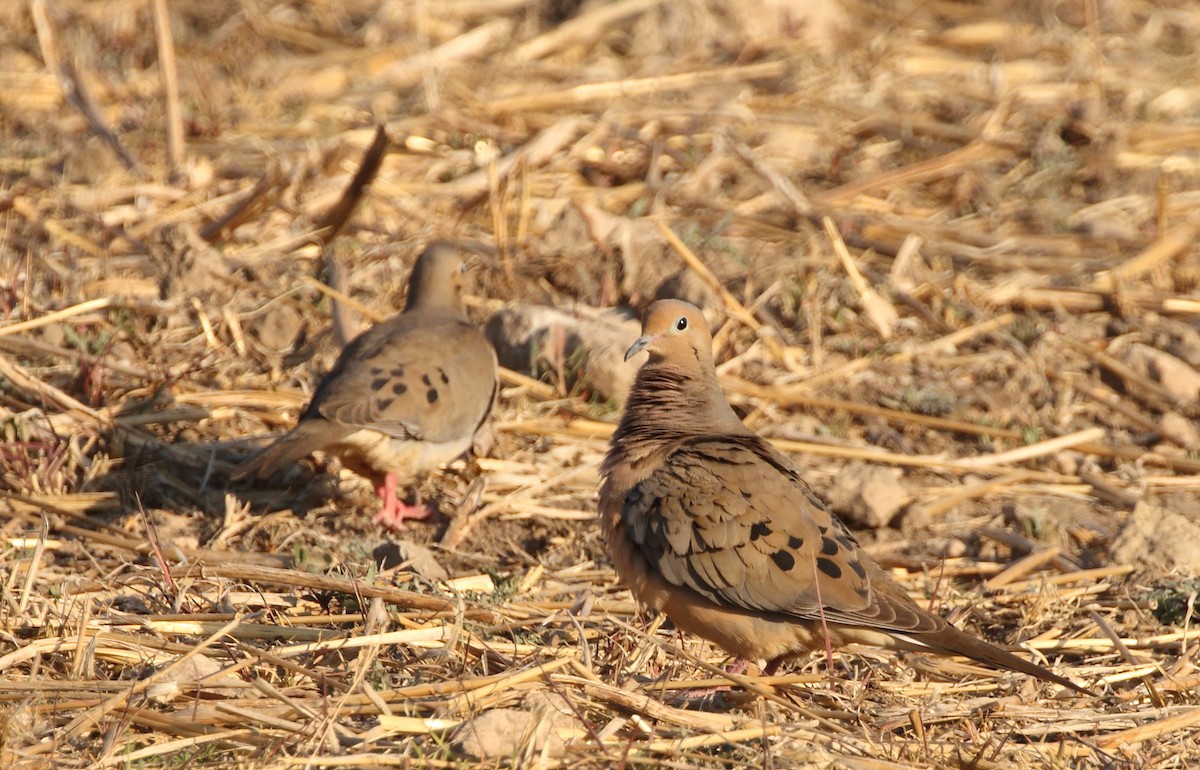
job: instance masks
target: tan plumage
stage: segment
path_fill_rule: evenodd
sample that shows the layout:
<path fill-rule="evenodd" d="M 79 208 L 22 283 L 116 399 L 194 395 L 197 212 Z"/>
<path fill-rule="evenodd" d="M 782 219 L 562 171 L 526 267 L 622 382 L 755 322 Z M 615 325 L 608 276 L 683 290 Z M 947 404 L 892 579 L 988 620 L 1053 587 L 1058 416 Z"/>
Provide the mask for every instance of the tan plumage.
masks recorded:
<path fill-rule="evenodd" d="M 323 378 L 295 428 L 240 464 L 233 478 L 266 477 L 317 450 L 333 451 L 351 469 L 375 481 L 384 505 L 375 520 L 402 529 L 404 519 L 428 515 L 424 508 L 402 505 L 395 497 L 396 486 L 454 460 L 469 450 L 475 436 L 491 412 L 498 384 L 496 355 L 489 341 L 464 315 L 460 296 L 463 256 L 450 243 L 432 243 L 418 258 L 411 275 L 405 310 L 365 331 L 345 347 L 332 370 Z"/>
<path fill-rule="evenodd" d="M 644 317 L 643 334 L 625 355 L 648 351 L 603 464 L 599 512 L 615 567 L 640 603 L 664 612 L 678 627 L 713 641 L 737 657 L 767 660 L 771 670 L 781 661 L 810 650 L 853 643 L 961 655 L 997 667 L 1029 674 L 1082 692 L 1089 692 L 1064 678 L 961 631 L 918 606 L 864 551 L 798 474 L 792 462 L 741 423 L 719 388 L 711 352 L 712 340 L 702 313 L 694 306 L 674 299 L 655 302 Z"/>

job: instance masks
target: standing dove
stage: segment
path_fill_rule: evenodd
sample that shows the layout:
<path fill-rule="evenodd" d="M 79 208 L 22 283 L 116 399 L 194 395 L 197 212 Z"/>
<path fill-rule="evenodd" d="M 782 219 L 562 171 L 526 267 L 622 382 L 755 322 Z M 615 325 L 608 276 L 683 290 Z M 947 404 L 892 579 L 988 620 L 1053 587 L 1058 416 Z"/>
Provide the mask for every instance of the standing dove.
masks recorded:
<path fill-rule="evenodd" d="M 791 462 L 743 424 L 720 391 L 711 351 L 712 339 L 701 311 L 676 299 L 652 303 L 643 321 L 643 335 L 627 350 L 625 358 L 647 351 L 601 470 L 599 513 L 615 568 L 641 604 L 665 613 L 676 626 L 710 640 L 741 659 L 766 659 L 769 673 L 782 661 L 810 650 L 859 643 L 888 648 L 962 655 L 987 664 L 1028 674 L 1082 692 L 1088 692 L 1065 678 L 963 632 L 920 607 L 865 552 L 803 480 Z"/>
<path fill-rule="evenodd" d="M 295 428 L 240 464 L 233 478 L 264 478 L 318 449 L 336 453 L 348 468 L 374 481 L 383 504 L 374 521 L 395 529 L 404 529 L 404 520 L 424 518 L 431 512 L 423 506 L 408 505 L 396 499 L 397 486 L 466 454 L 491 411 L 498 385 L 496 355 L 485 335 L 465 318 L 460 295 L 464 262 L 460 251 L 449 243 L 437 242 L 427 247 L 414 264 L 404 310 L 365 331 L 344 348 L 332 370 L 323 378 Z"/>

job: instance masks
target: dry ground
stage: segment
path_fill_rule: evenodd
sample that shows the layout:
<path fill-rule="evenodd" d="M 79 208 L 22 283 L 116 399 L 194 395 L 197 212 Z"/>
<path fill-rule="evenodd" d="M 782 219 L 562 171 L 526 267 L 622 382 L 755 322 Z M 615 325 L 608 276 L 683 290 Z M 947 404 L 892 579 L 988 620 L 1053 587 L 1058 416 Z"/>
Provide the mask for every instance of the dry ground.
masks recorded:
<path fill-rule="evenodd" d="M 0 428 L 0 586 L 0 766 L 33 767 L 637 767 L 1196 767 L 1200 760 L 1196 617 L 1200 350 L 1200 8 L 1189 0 L 793 2 L 448 0 L 429 2 L 32 0 L 0 5 Z M 665 292 L 699 297 L 713 314 L 726 386 L 749 423 L 793 452 L 818 490 L 837 495 L 848 464 L 899 469 L 887 494 L 908 499 L 887 525 L 861 535 L 915 595 L 993 642 L 1024 645 L 1103 695 L 1090 699 L 948 659 L 840 652 L 828 673 L 822 655 L 706 702 L 678 697 L 725 662 L 720 651 L 642 619 L 611 571 L 593 523 L 597 464 L 616 413 L 601 395 L 553 377 L 580 364 L 539 350 L 550 385 L 506 374 L 488 456 L 428 480 L 420 492 L 444 513 L 407 537 L 430 545 L 449 582 L 372 556 L 397 537 L 370 526 L 371 492 L 319 459 L 275 483 L 230 488 L 228 472 L 262 435 L 288 427 L 333 354 L 325 257 L 345 266 L 344 290 L 373 315 L 397 307 L 410 261 L 429 238 L 449 236 L 495 245 L 496 260 L 473 278 L 472 309 L 480 320 L 505 301 L 639 307 L 681 268 Z M 392 140 L 372 185 L 348 217 L 340 202 L 380 123 Z M 509 740 L 480 747 L 457 724 L 486 712 Z M 525 729 L 525 713 L 548 719 L 561 706 L 558 741 Z M 707 268 L 729 293 L 698 287 Z"/>

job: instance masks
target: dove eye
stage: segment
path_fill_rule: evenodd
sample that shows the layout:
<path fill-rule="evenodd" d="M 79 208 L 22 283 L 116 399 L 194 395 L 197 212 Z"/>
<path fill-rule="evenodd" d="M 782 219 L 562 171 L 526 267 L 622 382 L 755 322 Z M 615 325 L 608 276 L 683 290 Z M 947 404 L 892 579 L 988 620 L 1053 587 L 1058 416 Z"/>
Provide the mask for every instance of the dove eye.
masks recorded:
<path fill-rule="evenodd" d="M 688 323 L 686 317 L 680 317 L 677 321 L 674 328 L 678 331 L 683 331 L 687 329 Z"/>

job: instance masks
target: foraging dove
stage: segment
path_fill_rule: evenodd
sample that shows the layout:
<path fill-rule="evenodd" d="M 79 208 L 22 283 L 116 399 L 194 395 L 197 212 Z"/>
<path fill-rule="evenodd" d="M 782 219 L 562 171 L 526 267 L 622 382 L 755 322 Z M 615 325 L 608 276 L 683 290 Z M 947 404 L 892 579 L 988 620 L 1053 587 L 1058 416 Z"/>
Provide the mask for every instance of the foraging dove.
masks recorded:
<path fill-rule="evenodd" d="M 496 355 L 484 335 L 464 317 L 460 294 L 464 264 L 461 253 L 451 244 L 440 242 L 429 245 L 414 264 L 404 311 L 377 324 L 347 344 L 332 370 L 323 378 L 295 428 L 240 464 L 233 478 L 263 478 L 318 449 L 336 453 L 346 466 L 374 481 L 384 504 L 374 521 L 402 530 L 406 519 L 425 518 L 431 513 L 422 506 L 409 506 L 396 499 L 397 484 L 455 460 L 470 449 L 475 436 L 491 412 L 498 385 Z"/>
<path fill-rule="evenodd" d="M 627 351 L 626 360 L 645 349 L 650 356 L 640 369 L 602 467 L 599 513 L 614 565 L 639 602 L 667 615 L 677 627 L 709 639 L 741 659 L 765 659 L 770 673 L 783 661 L 809 650 L 852 643 L 960 655 L 997 667 L 1018 671 L 1088 694 L 1071 681 L 967 634 L 921 608 L 870 558 L 803 480 L 791 462 L 741 422 L 719 388 L 712 356 L 710 332 L 700 309 L 679 300 L 661 300 L 651 305 L 644 318 L 643 334 Z"/>

